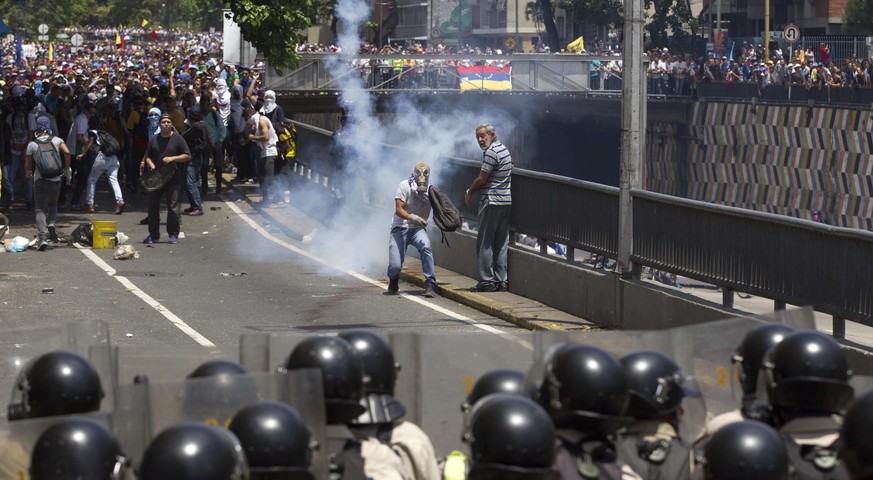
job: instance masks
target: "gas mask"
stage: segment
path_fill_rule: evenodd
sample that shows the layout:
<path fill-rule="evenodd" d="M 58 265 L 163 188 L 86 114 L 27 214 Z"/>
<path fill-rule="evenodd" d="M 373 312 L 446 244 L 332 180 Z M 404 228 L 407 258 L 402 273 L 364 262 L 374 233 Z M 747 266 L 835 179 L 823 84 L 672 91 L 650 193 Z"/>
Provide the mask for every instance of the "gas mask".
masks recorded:
<path fill-rule="evenodd" d="M 417 191 L 421 193 L 427 192 L 429 183 L 430 172 L 430 168 L 425 162 L 421 162 L 415 165 L 413 175 L 415 181 L 417 185 Z"/>

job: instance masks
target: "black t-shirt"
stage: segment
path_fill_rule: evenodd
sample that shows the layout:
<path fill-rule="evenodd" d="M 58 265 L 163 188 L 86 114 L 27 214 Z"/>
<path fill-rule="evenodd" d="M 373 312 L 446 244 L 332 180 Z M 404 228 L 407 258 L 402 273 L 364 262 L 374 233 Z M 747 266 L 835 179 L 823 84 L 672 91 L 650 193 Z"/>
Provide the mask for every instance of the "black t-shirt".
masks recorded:
<path fill-rule="evenodd" d="M 182 135 L 175 132 L 170 136 L 166 138 L 159 134 L 153 136 L 149 143 L 147 150 L 147 156 L 150 158 L 157 168 L 161 168 L 163 164 L 162 159 L 166 157 L 176 156 L 184 154 L 190 155 L 190 150 Z M 176 171 L 171 182 L 181 182 L 184 176 L 185 163 L 174 162 L 166 167 L 174 167 Z"/>

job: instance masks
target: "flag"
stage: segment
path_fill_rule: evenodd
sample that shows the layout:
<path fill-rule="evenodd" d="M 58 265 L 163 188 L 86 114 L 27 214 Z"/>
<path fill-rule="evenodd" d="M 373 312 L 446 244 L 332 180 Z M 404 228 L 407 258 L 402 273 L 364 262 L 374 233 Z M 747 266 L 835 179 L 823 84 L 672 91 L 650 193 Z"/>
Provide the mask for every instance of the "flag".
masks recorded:
<path fill-rule="evenodd" d="M 23 67 L 23 50 L 21 36 L 19 33 L 16 37 L 15 59 L 17 67 Z"/>
<path fill-rule="evenodd" d="M 12 32 L 9 26 L 2 20 L 0 20 L 0 35 L 6 35 Z"/>
<path fill-rule="evenodd" d="M 153 29 L 150 34 L 150 38 L 154 41 L 157 41 L 159 37 L 156 31 Z"/>
<path fill-rule="evenodd" d="M 141 27 L 146 27 L 148 24 L 149 23 L 147 19 L 143 19 L 141 23 Z"/>
<path fill-rule="evenodd" d="M 48 56 L 48 61 L 50 62 L 54 61 L 54 57 L 53 44 L 52 42 L 49 43 Z"/>
<path fill-rule="evenodd" d="M 574 53 L 581 53 L 585 51 L 584 42 L 584 37 L 580 36 L 574 41 L 567 45 L 567 51 Z"/>
<path fill-rule="evenodd" d="M 729 56 L 729 60 L 733 60 L 733 56 L 735 44 L 735 42 L 733 42 L 731 48 Z"/>
<path fill-rule="evenodd" d="M 126 34 L 123 27 L 119 26 L 119 30 L 117 34 L 116 43 L 116 47 L 119 48 L 123 48 L 125 40 Z"/>
<path fill-rule="evenodd" d="M 469 67 L 461 66 L 457 67 L 457 71 L 461 79 L 460 87 L 461 91 L 476 90 L 512 90 L 511 77 L 511 67 L 507 66 L 500 68 L 494 66 L 484 65 L 475 65 Z"/>

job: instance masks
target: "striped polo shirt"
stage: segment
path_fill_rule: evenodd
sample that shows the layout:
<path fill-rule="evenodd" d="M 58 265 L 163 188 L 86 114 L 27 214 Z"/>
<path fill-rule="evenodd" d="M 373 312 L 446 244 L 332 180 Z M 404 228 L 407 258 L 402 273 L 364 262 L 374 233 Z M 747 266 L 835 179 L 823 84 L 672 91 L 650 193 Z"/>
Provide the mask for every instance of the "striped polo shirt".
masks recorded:
<path fill-rule="evenodd" d="M 481 199 L 480 203 L 483 205 L 511 205 L 511 184 L 512 162 L 510 153 L 506 146 L 495 140 L 483 153 L 483 160 L 481 171 L 488 172 L 489 176 L 485 184 L 481 189 Z"/>

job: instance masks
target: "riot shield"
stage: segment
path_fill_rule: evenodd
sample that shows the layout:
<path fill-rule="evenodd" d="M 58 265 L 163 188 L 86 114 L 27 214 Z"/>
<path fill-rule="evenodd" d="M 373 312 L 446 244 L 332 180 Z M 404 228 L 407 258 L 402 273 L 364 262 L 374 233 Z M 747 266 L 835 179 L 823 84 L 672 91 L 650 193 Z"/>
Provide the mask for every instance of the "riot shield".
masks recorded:
<path fill-rule="evenodd" d="M 147 378 L 150 383 L 170 383 L 182 381 L 198 367 L 207 361 L 220 359 L 237 360 L 237 351 L 235 347 L 203 347 L 193 345 L 185 348 L 175 347 L 149 346 L 126 346 L 116 350 L 116 360 L 117 384 L 122 385 L 133 383 L 137 377 Z"/>
<path fill-rule="evenodd" d="M 236 413 L 244 407 L 265 400 L 284 402 L 292 406 L 301 416 L 317 442 L 323 445 L 325 440 L 325 424 L 324 401 L 320 371 L 308 369 L 282 374 L 278 373 L 216 376 L 191 379 L 165 383 L 140 383 L 118 386 L 116 396 L 119 402 L 113 417 L 114 431 L 135 461 L 139 461 L 149 441 L 167 427 L 185 421 L 195 421 L 226 428 Z M 327 464 L 324 452 L 316 451 L 313 456 L 312 472 L 327 475 Z"/>
<path fill-rule="evenodd" d="M 69 416 L 55 416 L 28 420 L 20 420 L 0 425 L 0 478 L 7 479 L 29 478 L 28 470 L 30 466 L 31 453 L 38 438 L 44 431 L 56 423 L 73 417 Z M 106 412 L 95 412 L 90 414 L 75 416 L 92 419 L 110 428 L 110 414 Z"/>
<path fill-rule="evenodd" d="M 78 354 L 88 360 L 100 377 L 104 394 L 100 410 L 109 411 L 113 403 L 113 390 L 115 375 L 114 367 L 115 363 L 107 324 L 101 321 L 85 321 L 76 323 L 70 323 L 52 327 L 29 329 L 12 329 L 0 331 L 0 358 L 0 394 L 5 395 L 4 406 L 11 401 L 13 394 L 17 395 L 17 383 L 22 372 L 33 359 L 51 351 L 62 350 Z M 6 423 L 6 412 L 4 407 L 1 423 Z"/>

